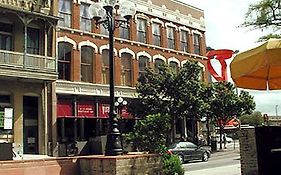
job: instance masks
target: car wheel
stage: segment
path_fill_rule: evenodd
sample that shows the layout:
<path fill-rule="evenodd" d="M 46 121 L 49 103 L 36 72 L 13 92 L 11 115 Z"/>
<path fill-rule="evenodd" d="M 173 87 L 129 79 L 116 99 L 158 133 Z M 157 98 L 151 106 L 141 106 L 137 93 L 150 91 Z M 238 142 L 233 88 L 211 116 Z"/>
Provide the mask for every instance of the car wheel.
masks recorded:
<path fill-rule="evenodd" d="M 207 152 L 204 152 L 202 156 L 202 161 L 204 162 L 208 161 L 209 157 Z"/>
<path fill-rule="evenodd" d="M 184 163 L 184 156 L 182 155 L 178 155 L 179 159 L 182 164 Z"/>

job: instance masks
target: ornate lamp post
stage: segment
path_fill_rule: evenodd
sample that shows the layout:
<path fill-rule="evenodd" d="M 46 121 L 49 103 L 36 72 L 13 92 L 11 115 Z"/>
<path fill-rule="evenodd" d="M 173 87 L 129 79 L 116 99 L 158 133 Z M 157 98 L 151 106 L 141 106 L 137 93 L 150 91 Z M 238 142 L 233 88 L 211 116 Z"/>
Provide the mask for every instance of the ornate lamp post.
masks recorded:
<path fill-rule="evenodd" d="M 130 1 L 126 0 L 121 1 L 113 0 L 101 0 L 95 3 L 90 6 L 89 11 L 90 15 L 95 21 L 97 25 L 99 24 L 104 26 L 108 30 L 109 34 L 109 59 L 110 81 L 110 111 L 109 115 L 110 119 L 110 129 L 107 135 L 107 139 L 106 146 L 105 155 L 114 156 L 123 154 L 123 150 L 121 145 L 120 140 L 121 135 L 118 128 L 118 122 L 114 104 L 115 103 L 114 90 L 114 57 L 113 52 L 114 46 L 114 30 L 119 27 L 123 25 L 128 25 L 129 21 L 136 12 L 136 8 L 134 3 Z"/>

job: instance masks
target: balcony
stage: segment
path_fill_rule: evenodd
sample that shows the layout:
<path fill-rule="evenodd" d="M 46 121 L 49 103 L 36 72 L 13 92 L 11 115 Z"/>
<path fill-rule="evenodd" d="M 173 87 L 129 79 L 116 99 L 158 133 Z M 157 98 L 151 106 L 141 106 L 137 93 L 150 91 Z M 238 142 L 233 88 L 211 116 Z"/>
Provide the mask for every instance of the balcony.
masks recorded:
<path fill-rule="evenodd" d="M 0 50 L 0 76 L 14 77 L 32 79 L 46 80 L 53 81 L 57 79 L 56 64 L 56 59 L 52 57 L 43 56 L 39 55 L 26 54 L 26 56 L 22 53 L 10 51 L 2 50 Z"/>

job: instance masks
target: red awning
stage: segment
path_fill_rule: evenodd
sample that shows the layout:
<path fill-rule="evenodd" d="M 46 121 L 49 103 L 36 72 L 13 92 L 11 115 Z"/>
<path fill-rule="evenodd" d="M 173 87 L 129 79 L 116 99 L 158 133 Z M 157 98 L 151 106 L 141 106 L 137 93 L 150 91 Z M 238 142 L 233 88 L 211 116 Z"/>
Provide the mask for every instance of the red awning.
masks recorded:
<path fill-rule="evenodd" d="M 85 118 L 92 118 L 96 117 L 95 109 L 95 105 L 94 104 L 92 101 L 79 101 L 78 104 L 78 114 L 77 114 L 78 116 L 76 117 L 80 118 L 82 117 Z"/>
<path fill-rule="evenodd" d="M 73 105 L 71 100 L 58 100 L 57 105 L 57 116 L 58 118 L 67 117 L 71 117 L 75 116 L 73 114 Z"/>

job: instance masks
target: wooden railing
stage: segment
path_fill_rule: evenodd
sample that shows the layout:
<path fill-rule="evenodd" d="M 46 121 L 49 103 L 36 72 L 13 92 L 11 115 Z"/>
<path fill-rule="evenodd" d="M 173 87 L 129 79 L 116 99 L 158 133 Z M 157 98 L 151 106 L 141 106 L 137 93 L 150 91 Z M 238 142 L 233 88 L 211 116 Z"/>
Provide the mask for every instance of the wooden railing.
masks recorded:
<path fill-rule="evenodd" d="M 26 54 L 26 56 L 22 53 L 10 51 L 0 50 L 0 66 L 8 66 L 22 68 L 38 70 L 40 72 L 44 71 L 45 72 L 56 72 L 56 59 L 52 57 L 43 56 L 39 55 Z"/>

